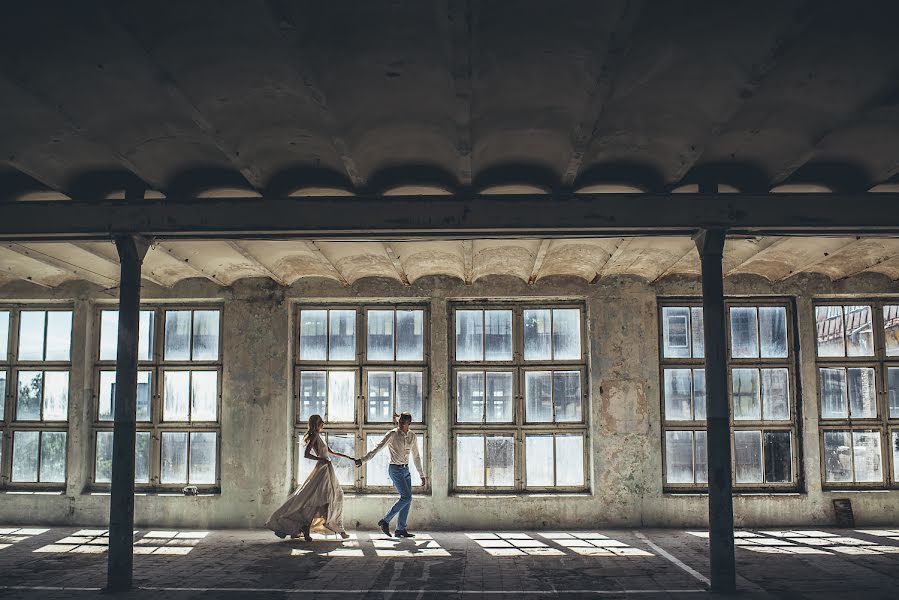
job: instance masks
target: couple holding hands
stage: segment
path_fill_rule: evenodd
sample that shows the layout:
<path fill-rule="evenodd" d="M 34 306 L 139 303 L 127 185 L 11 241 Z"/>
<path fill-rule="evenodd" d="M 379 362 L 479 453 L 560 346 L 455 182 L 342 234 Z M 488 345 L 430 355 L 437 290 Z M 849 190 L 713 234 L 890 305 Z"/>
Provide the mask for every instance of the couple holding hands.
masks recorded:
<path fill-rule="evenodd" d="M 390 523 L 394 516 L 398 516 L 397 526 L 394 535 L 398 537 L 415 537 L 407 529 L 407 519 L 412 500 L 412 488 L 411 475 L 408 467 L 410 452 L 421 477 L 423 487 L 427 484 L 419 453 L 415 432 L 409 430 L 413 418 L 410 413 L 395 414 L 394 418 L 395 428 L 386 433 L 380 442 L 361 459 L 330 450 L 320 435 L 326 423 L 319 414 L 310 415 L 308 429 L 303 438 L 306 444 L 304 458 L 316 461 L 316 465 L 305 480 L 283 505 L 274 512 L 265 525 L 281 538 L 289 536 L 311 541 L 311 530 L 337 533 L 344 539 L 350 537 L 343 527 L 343 494 L 331 461 L 331 455 L 354 461 L 357 467 L 370 460 L 386 446 L 390 454 L 388 474 L 400 497 L 377 525 L 386 535 L 390 536 Z"/>

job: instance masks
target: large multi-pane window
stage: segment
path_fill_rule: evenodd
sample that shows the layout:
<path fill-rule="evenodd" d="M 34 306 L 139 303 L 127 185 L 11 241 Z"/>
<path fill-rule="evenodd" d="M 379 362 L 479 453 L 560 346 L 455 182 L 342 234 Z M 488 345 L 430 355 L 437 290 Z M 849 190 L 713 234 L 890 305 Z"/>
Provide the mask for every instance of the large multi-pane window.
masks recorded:
<path fill-rule="evenodd" d="M 798 443 L 795 392 L 795 361 L 792 307 L 787 301 L 735 301 L 726 302 L 726 325 L 728 386 L 731 411 L 733 467 L 733 483 L 736 489 L 797 489 Z M 706 400 L 704 360 L 703 315 L 701 306 L 687 302 L 669 301 L 661 303 L 660 318 L 664 471 L 666 489 L 691 489 L 707 487 Z"/>
<path fill-rule="evenodd" d="M 899 301 L 844 301 L 840 302 L 819 302 L 815 304 L 817 364 L 822 468 L 824 485 L 828 487 L 879 487 L 899 485 Z"/>
<path fill-rule="evenodd" d="M 139 321 L 136 413 L 135 482 L 139 489 L 180 490 L 189 484 L 201 490 L 212 491 L 219 488 L 221 381 L 221 310 L 216 307 L 192 306 L 141 307 Z M 111 482 L 113 429 L 115 416 L 116 366 L 118 334 L 118 310 L 101 308 L 97 311 L 98 339 L 94 380 L 94 461 L 92 481 L 101 488 Z"/>
<path fill-rule="evenodd" d="M 582 490 L 587 488 L 587 408 L 586 351 L 583 307 L 577 304 L 499 304 L 477 305 L 461 303 L 452 306 L 451 357 L 451 392 L 453 408 L 453 483 L 456 491 L 503 490 L 507 491 Z"/>
<path fill-rule="evenodd" d="M 410 412 L 413 418 L 412 430 L 416 431 L 422 462 L 426 460 L 425 447 L 428 389 L 428 319 L 425 307 L 413 305 L 304 306 L 297 308 L 295 391 L 295 456 L 297 481 L 302 482 L 315 464 L 304 457 L 305 445 L 302 440 L 310 415 L 320 414 L 327 424 L 324 437 L 331 449 L 352 456 L 360 457 L 373 448 L 393 425 L 393 413 Z M 351 462 L 335 457 L 333 462 L 340 482 L 345 487 L 360 490 L 377 490 L 392 487 L 387 475 L 388 453 L 386 448 L 359 470 Z M 418 485 L 421 478 L 411 463 L 414 485 Z"/>
<path fill-rule="evenodd" d="M 67 475 L 67 443 L 71 353 L 72 310 L 56 308 L 0 308 L 0 484 L 12 488 L 63 488 Z"/>

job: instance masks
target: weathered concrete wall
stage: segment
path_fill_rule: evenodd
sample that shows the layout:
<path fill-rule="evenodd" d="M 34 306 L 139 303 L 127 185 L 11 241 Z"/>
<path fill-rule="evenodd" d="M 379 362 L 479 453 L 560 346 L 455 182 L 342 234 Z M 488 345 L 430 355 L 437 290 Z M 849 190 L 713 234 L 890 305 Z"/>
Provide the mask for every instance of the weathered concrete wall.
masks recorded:
<path fill-rule="evenodd" d="M 573 278 L 546 278 L 530 286 L 513 277 L 485 277 L 468 286 L 450 277 L 423 277 L 407 288 L 388 279 L 362 279 L 347 289 L 328 279 L 303 280 L 286 289 L 268 280 L 245 280 L 225 289 L 205 280 L 183 281 L 171 289 L 149 287 L 143 290 L 143 301 L 214 301 L 223 306 L 223 407 L 221 417 L 221 494 L 209 496 L 143 495 L 136 497 L 137 524 L 165 527 L 259 527 L 290 492 L 293 466 L 292 332 L 295 304 L 305 301 L 348 301 L 415 300 L 430 303 L 431 337 L 428 450 L 431 492 L 415 498 L 411 523 L 417 528 L 492 528 L 634 526 L 704 526 L 708 500 L 703 494 L 662 494 L 662 480 L 657 297 L 700 295 L 696 278 L 668 278 L 654 285 L 630 277 L 605 278 L 595 286 Z M 451 409 L 448 393 L 448 300 L 577 298 L 586 302 L 589 354 L 590 492 L 581 494 L 490 495 L 454 494 L 450 489 L 449 465 Z M 793 494 L 740 494 L 735 497 L 735 514 L 738 525 L 831 524 L 833 497 L 851 497 L 859 524 L 895 523 L 899 518 L 899 492 L 822 492 L 820 476 L 812 298 L 849 295 L 880 296 L 899 294 L 899 285 L 881 276 L 865 276 L 834 283 L 823 277 L 797 277 L 775 285 L 759 278 L 728 278 L 725 288 L 728 295 L 790 296 L 796 299 L 801 350 L 799 376 L 805 403 L 800 409 L 804 490 Z M 69 432 L 69 477 L 65 492 L 57 494 L 0 493 L 0 523 L 104 525 L 108 516 L 108 496 L 90 493 L 92 365 L 95 348 L 94 306 L 113 303 L 116 297 L 89 284 L 71 283 L 49 291 L 20 282 L 0 287 L 0 302 L 64 302 L 74 306 Z M 392 495 L 346 495 L 346 526 L 371 527 L 393 501 Z"/>

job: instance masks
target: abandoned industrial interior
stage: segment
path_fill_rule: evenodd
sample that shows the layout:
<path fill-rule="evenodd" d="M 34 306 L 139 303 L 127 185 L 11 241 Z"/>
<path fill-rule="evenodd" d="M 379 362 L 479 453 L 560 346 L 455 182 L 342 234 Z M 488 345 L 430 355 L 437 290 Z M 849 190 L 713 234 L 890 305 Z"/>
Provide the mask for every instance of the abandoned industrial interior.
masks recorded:
<path fill-rule="evenodd" d="M 846 499 L 859 526 L 895 529 L 899 524 L 899 43 L 894 3 L 720 2 L 479 2 L 62 2 L 9 4 L 0 35 L 0 525 L 109 528 L 110 569 L 116 544 L 130 586 L 133 529 L 258 529 L 310 472 L 302 441 L 310 414 L 323 415 L 330 449 L 361 457 L 391 428 L 393 412 L 410 412 L 428 479 L 423 487 L 412 467 L 416 531 L 533 531 L 662 528 L 710 530 L 712 589 L 734 588 L 734 528 L 833 528 Z M 395 495 L 384 452 L 360 468 L 334 459 L 348 529 L 372 529 Z"/>

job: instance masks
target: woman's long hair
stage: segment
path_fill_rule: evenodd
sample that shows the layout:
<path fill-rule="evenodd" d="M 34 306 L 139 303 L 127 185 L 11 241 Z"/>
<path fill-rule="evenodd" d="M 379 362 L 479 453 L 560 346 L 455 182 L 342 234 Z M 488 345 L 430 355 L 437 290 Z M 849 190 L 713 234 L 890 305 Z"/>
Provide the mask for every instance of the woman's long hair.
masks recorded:
<path fill-rule="evenodd" d="M 318 427 L 320 423 L 323 423 L 323 419 L 319 414 L 314 414 L 309 417 L 308 424 L 308 428 L 306 432 L 303 437 L 304 443 L 308 443 L 318 432 Z"/>

